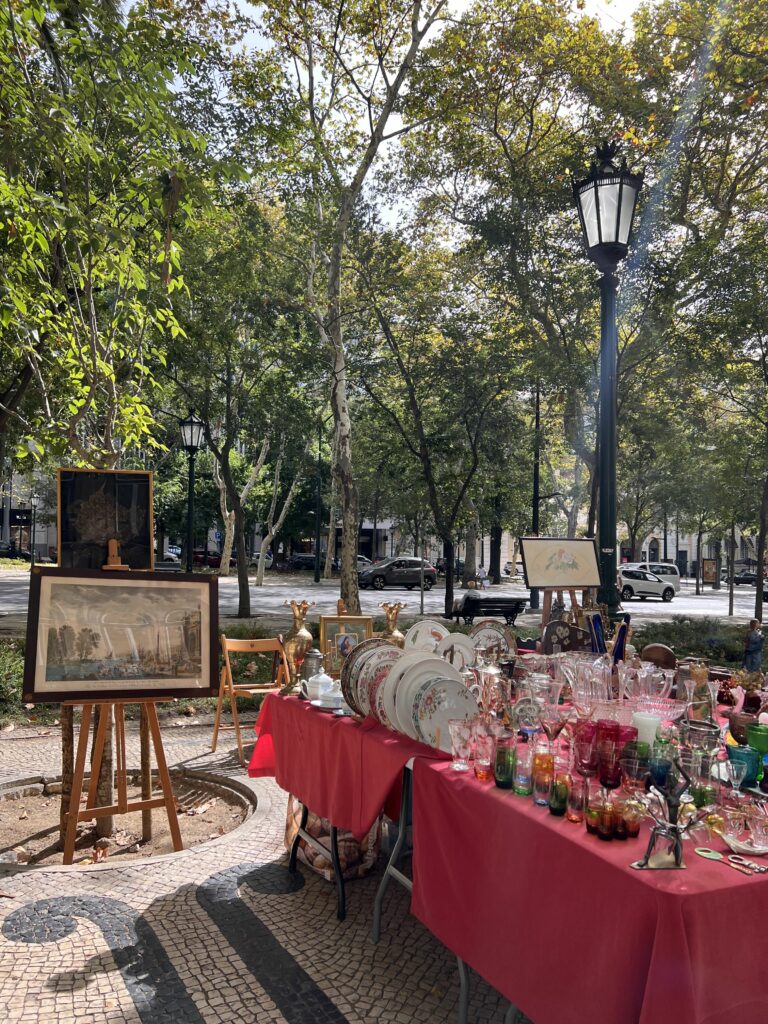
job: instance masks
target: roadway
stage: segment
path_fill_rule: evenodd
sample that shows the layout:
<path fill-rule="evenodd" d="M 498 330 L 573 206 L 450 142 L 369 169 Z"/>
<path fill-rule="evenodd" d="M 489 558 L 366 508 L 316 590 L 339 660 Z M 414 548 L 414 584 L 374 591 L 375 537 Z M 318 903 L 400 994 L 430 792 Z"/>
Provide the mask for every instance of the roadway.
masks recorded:
<path fill-rule="evenodd" d="M 251 586 L 251 617 L 288 619 L 289 613 L 283 602 L 290 599 L 305 599 L 316 602 L 308 618 L 315 619 L 321 614 L 335 614 L 339 592 L 337 579 L 315 583 L 309 573 L 285 575 L 267 573 L 264 586 L 260 587 Z M 684 582 L 680 593 L 669 603 L 651 599 L 626 602 L 624 606 L 636 623 L 651 620 L 667 620 L 676 615 L 699 617 L 728 618 L 728 591 L 707 589 L 700 595 L 695 595 L 692 583 Z M 26 571 L 0 570 L 0 629 L 7 628 L 26 618 L 30 574 Z M 378 606 L 381 601 L 401 601 L 407 604 L 403 619 L 419 615 L 420 597 L 418 590 L 388 588 L 383 591 L 361 591 L 362 614 L 382 615 Z M 238 604 L 237 577 L 219 578 L 219 605 L 221 619 L 236 617 Z M 747 622 L 754 614 L 755 586 L 743 586 L 735 589 L 733 622 Z M 424 594 L 424 613 L 440 617 L 444 606 L 444 588 L 441 580 L 432 591 Z M 488 593 L 527 597 L 527 592 L 520 583 L 512 582 L 488 589 Z M 528 613 L 519 621 L 527 626 L 533 625 L 535 617 Z M 457 588 L 455 596 L 460 597 L 464 591 Z"/>

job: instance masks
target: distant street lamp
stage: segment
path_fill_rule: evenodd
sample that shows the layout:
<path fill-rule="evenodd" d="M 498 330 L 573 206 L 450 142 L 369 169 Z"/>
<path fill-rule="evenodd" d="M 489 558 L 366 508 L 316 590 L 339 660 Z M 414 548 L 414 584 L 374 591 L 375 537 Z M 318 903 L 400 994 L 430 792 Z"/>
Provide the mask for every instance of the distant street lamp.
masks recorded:
<path fill-rule="evenodd" d="M 617 310 L 616 298 L 619 280 L 616 273 L 619 262 L 627 256 L 637 200 L 644 176 L 628 172 L 625 158 L 617 167 L 615 143 L 604 143 L 598 147 L 588 177 L 572 184 L 588 256 L 602 272 L 600 280 L 601 306 L 601 344 L 599 467 L 599 516 L 598 533 L 601 579 L 598 601 L 607 605 L 610 618 L 617 618 L 621 611 L 617 586 L 616 523 L 616 459 L 617 435 L 616 404 Z"/>
<path fill-rule="evenodd" d="M 191 410 L 189 416 L 180 423 L 180 432 L 183 446 L 188 455 L 188 499 L 187 522 L 187 559 L 186 568 L 187 572 L 192 572 L 193 560 L 193 525 L 195 457 L 198 450 L 203 446 L 204 430 L 204 423 Z"/>
<path fill-rule="evenodd" d="M 35 564 L 36 521 L 36 515 L 40 502 L 40 497 L 37 493 L 33 493 L 30 498 L 30 503 L 32 511 L 31 530 L 31 541 L 30 562 L 32 568 Z"/>

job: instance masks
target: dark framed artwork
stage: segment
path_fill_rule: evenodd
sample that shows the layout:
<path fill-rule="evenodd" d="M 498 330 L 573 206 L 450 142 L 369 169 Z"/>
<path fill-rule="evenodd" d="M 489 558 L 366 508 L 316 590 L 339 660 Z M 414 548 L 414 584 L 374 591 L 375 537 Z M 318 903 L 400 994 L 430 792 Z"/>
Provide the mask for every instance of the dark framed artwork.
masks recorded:
<path fill-rule="evenodd" d="M 152 570 L 154 566 L 153 535 L 153 476 L 149 471 L 71 469 L 61 468 L 58 472 L 58 565 L 67 569 L 100 569 L 107 560 L 107 543 L 113 538 L 118 541 L 121 561 L 133 570 Z"/>
<path fill-rule="evenodd" d="M 36 567 L 31 576 L 24 675 L 24 700 L 34 703 L 73 701 L 81 703 L 103 700 L 159 699 L 177 697 L 213 697 L 218 691 L 218 600 L 217 577 L 207 575 L 89 571 Z"/>
<path fill-rule="evenodd" d="M 527 588 L 542 588 L 565 589 L 599 587 L 601 583 L 596 542 L 593 538 L 571 539 L 548 537 L 522 537 L 520 543 L 526 584 Z"/>

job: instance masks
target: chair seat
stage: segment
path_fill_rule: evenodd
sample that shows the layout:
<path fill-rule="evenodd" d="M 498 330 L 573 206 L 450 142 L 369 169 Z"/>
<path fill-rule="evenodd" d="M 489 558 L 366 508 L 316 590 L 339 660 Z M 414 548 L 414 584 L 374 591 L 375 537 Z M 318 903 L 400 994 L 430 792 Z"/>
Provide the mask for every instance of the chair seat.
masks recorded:
<path fill-rule="evenodd" d="M 256 684 L 250 687 L 234 685 L 231 692 L 236 695 L 247 696 L 270 693 L 278 693 L 282 687 L 269 684 L 264 684 L 260 685 Z"/>

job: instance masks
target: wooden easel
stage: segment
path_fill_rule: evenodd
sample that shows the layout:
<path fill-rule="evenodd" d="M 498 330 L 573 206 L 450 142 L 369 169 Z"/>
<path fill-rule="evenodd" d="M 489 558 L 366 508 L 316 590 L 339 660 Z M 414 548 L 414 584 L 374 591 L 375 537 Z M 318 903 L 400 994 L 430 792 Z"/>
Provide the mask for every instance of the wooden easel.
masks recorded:
<path fill-rule="evenodd" d="M 164 752 L 156 708 L 156 701 L 152 699 L 134 700 L 110 701 L 97 700 L 82 705 L 82 717 L 75 761 L 69 808 L 67 813 L 63 860 L 64 865 L 71 865 L 73 861 L 78 821 L 138 811 L 144 812 L 156 807 L 166 807 L 174 850 L 178 852 L 183 849 L 175 802 Z M 152 798 L 151 793 L 151 778 L 149 764 L 142 763 L 142 791 L 143 799 L 129 803 L 127 797 L 127 766 L 125 732 L 125 704 L 143 704 L 155 753 L 162 795 Z M 107 731 L 107 724 L 111 717 L 104 712 L 110 707 L 114 708 L 117 803 L 110 806 L 96 806 L 96 797 Z M 80 808 L 93 707 L 97 705 L 102 709 L 94 742 L 89 785 L 85 807 Z M 77 706 L 80 702 L 66 702 L 67 706 Z"/>
<path fill-rule="evenodd" d="M 572 609 L 577 609 L 579 606 L 576 590 L 571 588 L 566 589 L 560 588 L 543 588 L 542 616 L 541 623 L 542 631 L 550 621 L 553 595 L 556 594 L 560 604 L 563 605 L 564 601 L 563 595 L 567 592 L 569 596 Z"/>

